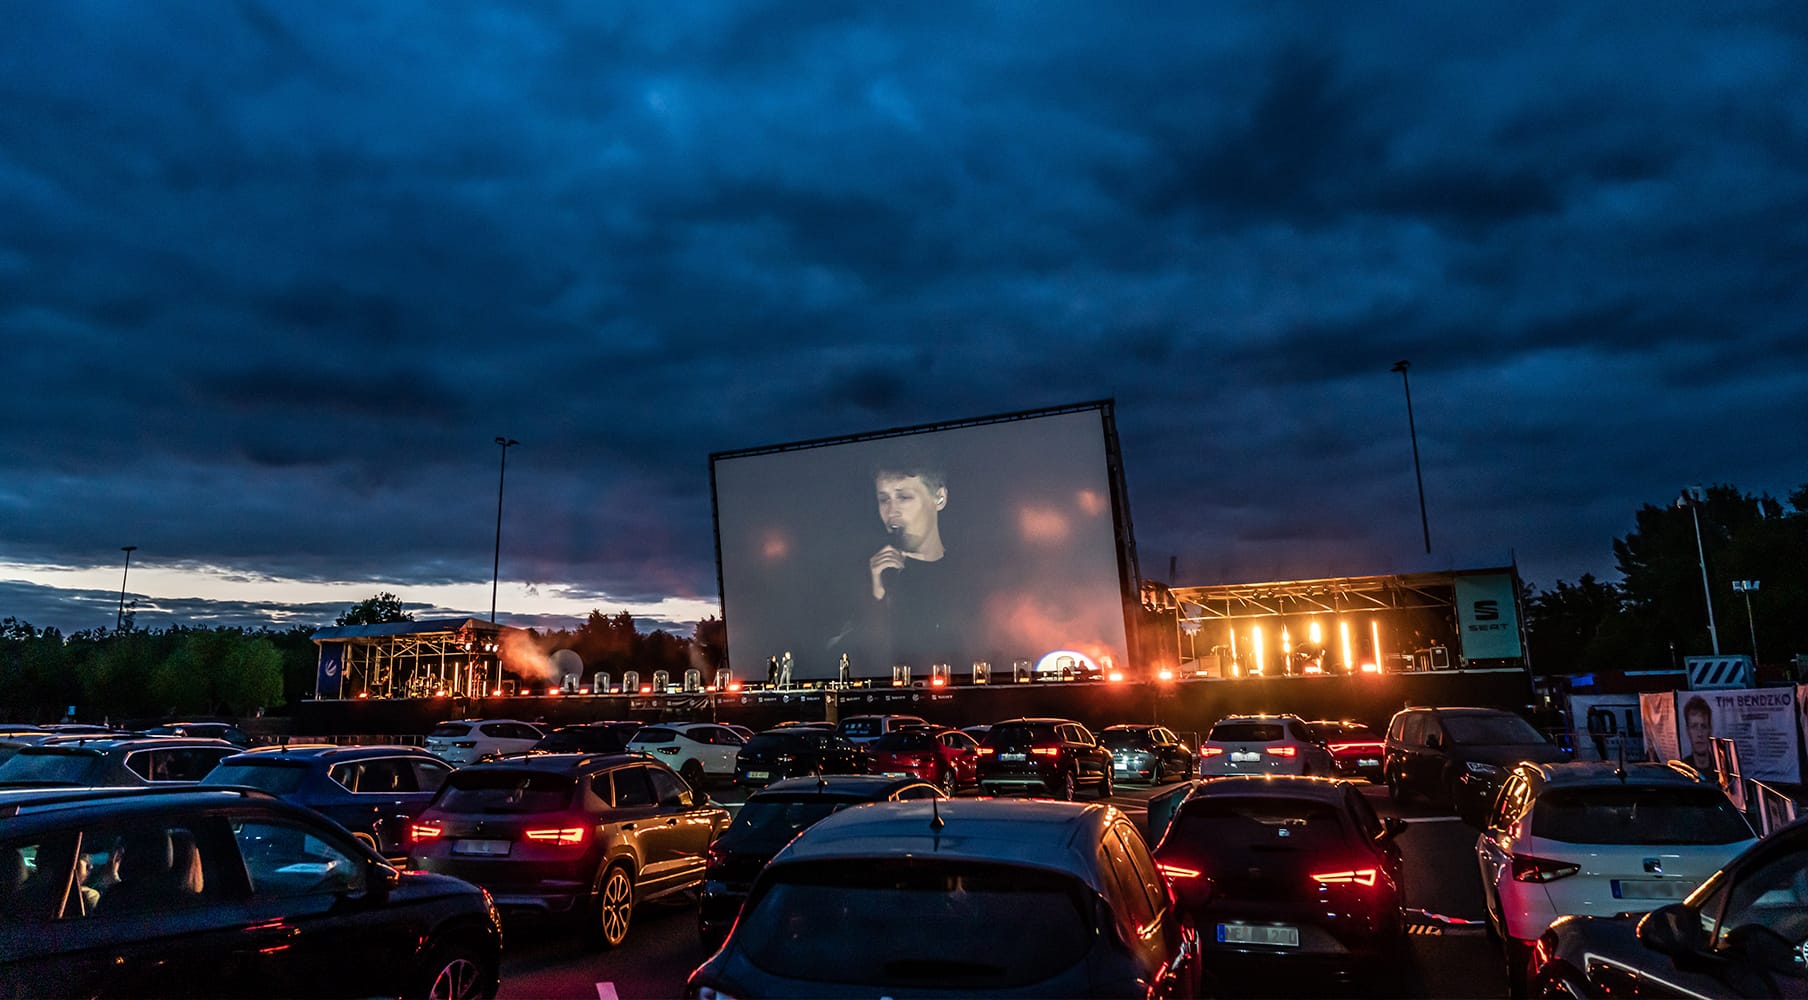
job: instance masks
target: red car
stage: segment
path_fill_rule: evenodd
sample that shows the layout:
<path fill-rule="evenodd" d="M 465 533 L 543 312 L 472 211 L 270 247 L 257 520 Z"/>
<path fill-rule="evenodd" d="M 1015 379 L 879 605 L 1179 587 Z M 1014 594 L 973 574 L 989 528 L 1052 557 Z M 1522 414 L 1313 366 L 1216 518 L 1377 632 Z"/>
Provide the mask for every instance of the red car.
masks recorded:
<path fill-rule="evenodd" d="M 1384 737 L 1363 724 L 1349 721 L 1320 720 L 1308 723 L 1309 729 L 1330 750 L 1338 775 L 1346 777 L 1361 777 L 1378 784 L 1384 782 L 1383 763 L 1385 744 Z"/>
<path fill-rule="evenodd" d="M 953 728 L 939 729 L 919 727 L 894 731 L 881 736 L 867 747 L 870 755 L 868 771 L 875 774 L 906 774 L 937 785 L 945 794 L 953 795 L 958 788 L 977 786 L 978 744 L 964 732 Z"/>

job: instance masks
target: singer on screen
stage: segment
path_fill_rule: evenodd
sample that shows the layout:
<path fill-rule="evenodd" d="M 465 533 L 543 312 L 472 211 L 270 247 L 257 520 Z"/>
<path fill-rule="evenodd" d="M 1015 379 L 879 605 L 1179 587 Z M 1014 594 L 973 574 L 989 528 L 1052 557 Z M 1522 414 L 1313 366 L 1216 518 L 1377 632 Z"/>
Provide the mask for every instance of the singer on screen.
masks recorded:
<path fill-rule="evenodd" d="M 883 541 L 868 559 L 865 628 L 866 661 L 875 670 L 887 670 L 894 665 L 909 665 L 917 676 L 925 676 L 932 662 L 955 662 L 977 637 L 970 634 L 980 598 L 973 568 L 959 559 L 944 540 L 942 517 L 951 497 L 942 465 L 921 455 L 897 456 L 874 468 L 872 479 Z"/>

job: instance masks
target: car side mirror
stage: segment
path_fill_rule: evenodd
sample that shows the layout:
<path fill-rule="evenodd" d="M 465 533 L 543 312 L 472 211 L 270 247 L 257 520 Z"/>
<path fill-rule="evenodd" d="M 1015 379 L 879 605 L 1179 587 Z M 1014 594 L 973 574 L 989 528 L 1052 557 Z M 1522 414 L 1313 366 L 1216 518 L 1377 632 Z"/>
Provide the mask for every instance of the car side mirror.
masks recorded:
<path fill-rule="evenodd" d="M 1390 840 L 1405 832 L 1408 827 L 1404 820 L 1397 816 L 1388 816 L 1383 821 L 1383 829 L 1377 839 L 1383 841 Z"/>
<path fill-rule="evenodd" d="M 1637 925 L 1636 936 L 1641 943 L 1654 950 L 1672 956 L 1683 956 L 1699 952 L 1705 943 L 1699 915 L 1691 907 L 1678 903 L 1662 907 L 1647 914 Z"/>
<path fill-rule="evenodd" d="M 400 870 L 386 862 L 372 861 L 367 867 L 367 883 L 371 895 L 380 899 L 385 899 L 401 884 L 402 876 Z"/>

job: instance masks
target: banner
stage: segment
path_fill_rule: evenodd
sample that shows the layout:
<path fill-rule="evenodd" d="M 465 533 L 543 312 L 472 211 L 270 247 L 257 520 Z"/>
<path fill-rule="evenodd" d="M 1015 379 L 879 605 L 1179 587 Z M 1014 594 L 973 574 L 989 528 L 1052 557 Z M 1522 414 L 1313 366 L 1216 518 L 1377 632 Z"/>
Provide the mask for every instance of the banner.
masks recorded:
<path fill-rule="evenodd" d="M 342 658 L 345 647 L 343 643 L 326 642 L 320 645 L 320 649 L 315 698 L 336 699 L 344 697 L 343 686 L 343 667 Z"/>
<path fill-rule="evenodd" d="M 1569 699 L 1570 720 L 1573 728 L 1575 760 L 1640 762 L 1649 759 L 1641 718 L 1641 696 L 1632 694 L 1593 695 L 1570 694 Z"/>
<path fill-rule="evenodd" d="M 1481 574 L 1456 577 L 1454 589 L 1463 656 L 1470 660 L 1520 658 L 1522 651 L 1512 575 L 1506 574 Z"/>
<path fill-rule="evenodd" d="M 1711 737 L 1725 737 L 1735 743 L 1743 777 L 1772 782 L 1798 783 L 1801 779 L 1798 757 L 1798 690 L 1788 687 L 1729 691 L 1676 691 L 1677 718 L 1680 722 L 1682 759 L 1705 772 L 1715 768 Z"/>
<path fill-rule="evenodd" d="M 1641 693 L 1639 697 L 1641 722 L 1647 759 L 1659 761 L 1677 760 L 1682 758 L 1676 718 L 1676 704 L 1675 691 Z"/>

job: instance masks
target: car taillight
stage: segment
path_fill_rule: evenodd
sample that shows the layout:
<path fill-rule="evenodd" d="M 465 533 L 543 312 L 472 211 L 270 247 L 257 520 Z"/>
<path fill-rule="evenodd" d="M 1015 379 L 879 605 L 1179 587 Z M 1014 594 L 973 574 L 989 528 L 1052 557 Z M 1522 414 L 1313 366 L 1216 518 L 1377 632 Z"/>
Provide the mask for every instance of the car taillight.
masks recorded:
<path fill-rule="evenodd" d="M 409 826 L 409 837 L 412 842 L 419 843 L 436 839 L 443 834 L 442 828 L 436 824 L 424 823 L 414 823 Z"/>
<path fill-rule="evenodd" d="M 1297 754 L 1297 747 L 1288 745 L 1267 746 L 1266 751 L 1269 755 L 1287 758 L 1294 758 Z"/>
<path fill-rule="evenodd" d="M 562 846 L 572 846 L 582 844 L 585 838 L 585 827 L 572 827 L 570 828 L 527 829 L 524 835 L 528 840 Z"/>
<path fill-rule="evenodd" d="M 1207 746 L 1202 748 L 1201 755 L 1204 757 L 1213 757 L 1223 755 L 1225 751 L 1222 747 L 1212 746 Z"/>
<path fill-rule="evenodd" d="M 978 749 L 978 754 L 981 756 L 993 756 L 997 751 L 991 747 L 983 747 L 983 746 Z"/>
<path fill-rule="evenodd" d="M 710 843 L 706 853 L 706 864 L 713 867 L 724 865 L 728 861 L 729 852 L 722 847 L 720 841 Z"/>
<path fill-rule="evenodd" d="M 1171 880 L 1183 880 L 1200 878 L 1204 873 L 1199 869 L 1174 863 L 1157 861 L 1156 865 L 1159 871 Z"/>
<path fill-rule="evenodd" d="M 1531 856 L 1515 854 L 1511 856 L 1511 873 L 1514 880 L 1523 882 L 1546 883 L 1579 873 L 1579 865 Z"/>
<path fill-rule="evenodd" d="M 1335 753 L 1341 753 L 1351 751 L 1361 751 L 1365 750 L 1378 752 L 1384 747 L 1380 741 L 1365 741 L 1361 742 L 1331 743 L 1328 748 Z"/>
<path fill-rule="evenodd" d="M 656 752 L 667 755 L 675 755 L 679 753 L 680 748 L 676 746 L 661 746 L 656 748 Z"/>
<path fill-rule="evenodd" d="M 1374 886 L 1379 870 L 1375 868 L 1362 868 L 1358 869 L 1336 871 L 1311 874 L 1311 878 L 1322 885 L 1335 884 L 1352 884 L 1364 886 Z"/>
<path fill-rule="evenodd" d="M 798 758 L 793 754 L 783 753 L 776 755 L 775 760 L 778 763 L 789 763 L 793 762 Z"/>
<path fill-rule="evenodd" d="M 1058 755 L 1060 751 L 1060 747 L 1032 747 L 1030 752 L 1035 755 L 1042 756 L 1054 756 Z"/>

